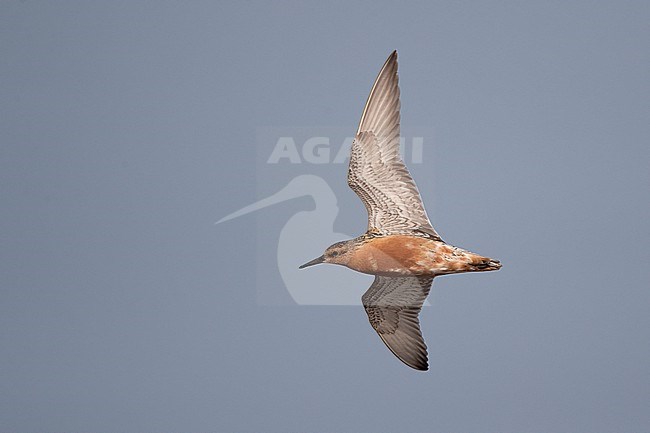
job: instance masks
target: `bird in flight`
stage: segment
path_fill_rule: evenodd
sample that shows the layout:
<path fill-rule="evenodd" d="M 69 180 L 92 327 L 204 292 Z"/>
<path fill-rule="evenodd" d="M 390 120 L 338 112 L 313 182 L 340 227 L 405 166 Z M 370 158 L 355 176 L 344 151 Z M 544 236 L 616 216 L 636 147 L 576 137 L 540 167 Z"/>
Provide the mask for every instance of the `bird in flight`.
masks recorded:
<path fill-rule="evenodd" d="M 347 180 L 350 187 L 363 202 L 368 213 L 368 228 L 365 234 L 353 239 L 336 243 L 327 248 L 323 255 L 301 266 L 303 268 L 322 263 L 338 264 L 366 274 L 375 275 L 375 280 L 361 298 L 371 325 L 394 355 L 407 365 L 418 370 L 428 370 L 427 348 L 420 329 L 419 313 L 435 277 L 449 274 L 498 270 L 502 267 L 499 261 L 447 244 L 433 228 L 427 215 L 418 190 L 399 153 L 400 123 L 400 93 L 398 83 L 397 51 L 388 56 L 370 91 L 352 147 Z"/>

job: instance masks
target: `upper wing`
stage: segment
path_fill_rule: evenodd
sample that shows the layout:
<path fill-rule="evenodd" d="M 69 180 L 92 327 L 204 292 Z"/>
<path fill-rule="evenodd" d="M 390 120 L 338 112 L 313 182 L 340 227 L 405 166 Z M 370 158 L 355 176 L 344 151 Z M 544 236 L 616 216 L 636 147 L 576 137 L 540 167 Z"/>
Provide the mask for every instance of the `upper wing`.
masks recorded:
<path fill-rule="evenodd" d="M 362 301 L 369 318 L 371 324 L 388 348 L 403 362 L 414 369 L 423 370 L 428 370 L 427 349 L 419 325 L 418 315 L 424 301 L 430 290 L 433 277 L 418 277 L 414 276 L 402 277 L 390 277 L 376 276 L 374 282 L 362 297 Z"/>
<path fill-rule="evenodd" d="M 348 177 L 348 184 L 362 200 L 368 212 L 368 230 L 377 229 L 385 233 L 394 233 L 418 231 L 440 238 L 432 227 L 415 184 L 399 153 L 400 121 L 400 104 L 397 69 L 397 52 L 393 51 L 383 66 L 372 88 L 364 109 L 356 136 L 352 146 Z"/>

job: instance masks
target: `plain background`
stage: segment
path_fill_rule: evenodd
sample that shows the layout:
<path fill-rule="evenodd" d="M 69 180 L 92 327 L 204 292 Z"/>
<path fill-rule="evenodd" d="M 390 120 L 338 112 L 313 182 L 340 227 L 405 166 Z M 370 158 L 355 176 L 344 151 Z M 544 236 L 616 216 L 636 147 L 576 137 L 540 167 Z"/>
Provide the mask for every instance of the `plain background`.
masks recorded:
<path fill-rule="evenodd" d="M 646 1 L 458 2 L 137 2 L 5 1 L 0 4 L 0 432 L 640 432 L 650 430 L 650 242 L 649 7 Z M 259 280 L 279 285 L 277 275 L 258 275 L 256 229 L 262 223 L 272 238 L 291 214 L 310 205 L 306 198 L 215 227 L 214 221 L 272 191 L 259 191 L 255 173 L 258 127 L 334 126 L 355 131 L 361 107 L 379 67 L 394 48 L 399 50 L 404 123 L 434 127 L 436 140 L 413 171 L 436 227 L 448 242 L 501 259 L 505 267 L 500 272 L 440 278 L 433 286 L 433 306 L 423 310 L 422 325 L 430 350 L 431 371 L 421 374 L 402 365 L 381 344 L 360 307 L 265 306 L 256 302 Z M 364 229 L 364 209 L 345 185 L 343 166 L 328 165 L 342 209 L 337 225 L 345 233 L 359 233 Z"/>

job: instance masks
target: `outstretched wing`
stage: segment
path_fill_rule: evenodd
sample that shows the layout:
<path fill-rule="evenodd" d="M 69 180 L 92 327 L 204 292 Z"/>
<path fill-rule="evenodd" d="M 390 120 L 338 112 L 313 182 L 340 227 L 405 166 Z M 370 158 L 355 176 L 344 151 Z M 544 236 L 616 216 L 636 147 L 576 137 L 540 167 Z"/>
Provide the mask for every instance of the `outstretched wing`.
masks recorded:
<path fill-rule="evenodd" d="M 374 282 L 362 297 L 362 301 L 369 318 L 370 323 L 386 345 L 402 362 L 415 369 L 428 371 L 427 348 L 420 329 L 418 315 L 425 299 L 429 293 L 433 277 L 419 277 L 415 276 L 399 277 L 392 277 L 376 276 Z"/>
<path fill-rule="evenodd" d="M 427 215 L 417 188 L 399 153 L 400 121 L 400 93 L 398 85 L 397 65 L 397 52 L 393 51 L 383 66 L 372 88 L 364 109 L 356 136 L 352 146 L 348 175 L 348 184 L 363 202 L 368 212 L 368 230 L 375 229 L 387 234 L 420 232 L 439 238 L 432 226 Z"/>

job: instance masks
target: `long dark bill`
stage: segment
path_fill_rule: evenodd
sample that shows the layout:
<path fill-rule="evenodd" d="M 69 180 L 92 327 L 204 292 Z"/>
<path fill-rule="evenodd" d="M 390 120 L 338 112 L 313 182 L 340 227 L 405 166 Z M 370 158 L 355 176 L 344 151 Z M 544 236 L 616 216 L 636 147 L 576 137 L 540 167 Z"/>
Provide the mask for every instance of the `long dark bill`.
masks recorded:
<path fill-rule="evenodd" d="M 301 269 L 318 264 L 323 263 L 325 259 L 324 260 L 324 256 L 321 256 L 304 264 L 298 267 Z"/>

